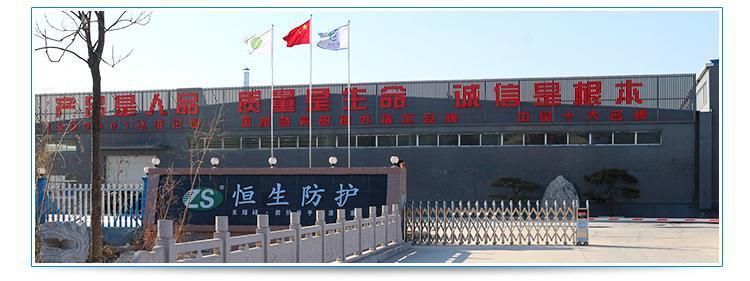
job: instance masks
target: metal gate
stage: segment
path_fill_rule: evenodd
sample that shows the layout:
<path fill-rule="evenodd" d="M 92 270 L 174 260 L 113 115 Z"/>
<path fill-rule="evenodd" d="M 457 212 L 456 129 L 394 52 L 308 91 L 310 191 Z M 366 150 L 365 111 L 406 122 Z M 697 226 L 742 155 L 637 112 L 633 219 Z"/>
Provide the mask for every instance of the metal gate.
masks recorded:
<path fill-rule="evenodd" d="M 415 244 L 435 245 L 576 245 L 576 211 L 578 207 L 578 201 L 566 202 L 533 202 L 528 201 L 524 204 L 520 201 L 498 202 L 492 201 L 476 202 L 432 201 L 409 201 L 404 208 L 404 239 Z"/>

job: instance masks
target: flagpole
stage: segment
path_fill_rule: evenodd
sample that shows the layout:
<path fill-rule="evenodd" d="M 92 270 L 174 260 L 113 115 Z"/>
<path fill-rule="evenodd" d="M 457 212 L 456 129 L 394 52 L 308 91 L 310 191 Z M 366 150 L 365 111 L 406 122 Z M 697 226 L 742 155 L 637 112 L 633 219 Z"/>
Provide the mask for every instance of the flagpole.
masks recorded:
<path fill-rule="evenodd" d="M 309 168 L 312 168 L 312 122 L 313 124 L 312 115 L 312 73 L 313 69 L 312 62 L 312 31 L 311 33 L 312 27 L 312 14 L 310 14 L 309 26 L 308 30 L 310 43 L 309 41 L 310 50 L 309 48 L 310 56 L 310 71 L 309 75 L 310 75 L 308 95 L 308 105 L 309 113 L 308 111 L 309 143 L 308 155 L 309 163 Z"/>
<path fill-rule="evenodd" d="M 271 140 L 270 151 L 271 157 L 274 157 L 274 151 L 273 153 L 274 145 L 274 107 L 273 103 L 274 99 L 273 100 L 274 84 L 274 75 L 273 68 L 274 70 L 273 47 L 273 42 L 274 38 L 273 33 L 274 26 L 272 23 L 271 30 L 271 43 L 270 41 L 271 47 L 271 82 L 270 105 L 270 117 L 271 136 Z"/>
<path fill-rule="evenodd" d="M 347 22 L 347 82 L 347 86 L 349 97 L 347 100 L 347 158 L 348 156 L 347 163 L 349 168 L 351 168 L 351 100 L 352 96 L 351 92 L 350 69 L 350 49 L 351 51 L 350 38 L 351 30 L 350 23 L 349 19 Z"/>

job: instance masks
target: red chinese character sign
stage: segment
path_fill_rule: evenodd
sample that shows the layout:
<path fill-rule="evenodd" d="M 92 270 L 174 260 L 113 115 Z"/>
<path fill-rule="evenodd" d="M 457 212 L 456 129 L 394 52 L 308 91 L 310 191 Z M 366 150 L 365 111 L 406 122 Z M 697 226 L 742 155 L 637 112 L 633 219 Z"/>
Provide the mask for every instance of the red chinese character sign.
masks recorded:
<path fill-rule="evenodd" d="M 401 109 L 406 107 L 406 87 L 399 85 L 395 85 L 393 86 L 386 86 L 381 89 L 380 94 L 379 100 L 380 108 L 385 109 Z"/>
<path fill-rule="evenodd" d="M 455 101 L 455 108 L 480 108 L 480 84 L 469 84 L 467 85 L 457 84 L 452 85 L 453 90 L 453 94 Z"/>
<path fill-rule="evenodd" d="M 574 84 L 574 88 L 575 96 L 574 105 L 585 106 L 592 106 L 601 105 L 601 81 L 593 81 L 583 82 L 579 81 Z"/>
<path fill-rule="evenodd" d="M 518 83 L 496 83 L 494 88 L 495 94 L 495 103 L 497 107 L 519 107 L 521 103 L 520 96 L 520 87 Z"/>
<path fill-rule="evenodd" d="M 295 90 L 293 89 L 278 89 L 273 91 L 273 113 L 288 113 L 296 111 L 296 107 Z"/>
<path fill-rule="evenodd" d="M 534 106 L 557 106 L 561 105 L 561 99 L 560 86 L 559 82 L 538 82 L 534 84 L 534 92 L 533 96 L 535 100 Z"/>
<path fill-rule="evenodd" d="M 308 88 L 307 93 L 307 99 L 305 100 L 307 105 L 306 111 L 319 112 L 326 112 L 330 111 L 330 88 L 313 88 L 311 92 Z"/>
<path fill-rule="evenodd" d="M 261 94 L 260 90 L 255 90 L 253 91 L 240 91 L 238 94 L 238 112 L 240 113 L 261 112 Z"/>
<path fill-rule="evenodd" d="M 632 82 L 634 81 L 629 79 L 625 81 L 615 84 L 618 89 L 618 95 L 617 99 L 616 104 L 630 104 L 635 103 L 640 104 L 644 103 L 640 96 L 640 89 L 643 85 L 643 83 L 637 82 Z"/>
<path fill-rule="evenodd" d="M 277 86 L 272 93 L 268 87 L 212 89 L 187 89 L 168 91 L 138 92 L 125 92 L 106 94 L 99 100 L 104 117 L 101 128 L 106 132 L 185 130 L 200 129 L 220 114 L 220 129 L 268 130 L 272 126 L 281 130 L 311 127 L 338 129 L 350 125 L 354 127 L 429 127 L 477 125 L 527 124 L 626 123 L 662 120 L 693 120 L 691 106 L 695 103 L 689 99 L 695 77 L 672 75 L 654 77 L 578 77 L 574 78 L 478 81 L 386 83 L 356 84 L 349 88 L 345 85 L 314 86 L 310 89 L 304 86 Z M 55 131 L 72 131 L 84 133 L 91 130 L 90 119 L 93 101 L 90 95 L 53 95 L 40 98 L 40 109 L 53 123 L 46 126 Z M 658 83 L 670 86 L 660 88 Z"/>

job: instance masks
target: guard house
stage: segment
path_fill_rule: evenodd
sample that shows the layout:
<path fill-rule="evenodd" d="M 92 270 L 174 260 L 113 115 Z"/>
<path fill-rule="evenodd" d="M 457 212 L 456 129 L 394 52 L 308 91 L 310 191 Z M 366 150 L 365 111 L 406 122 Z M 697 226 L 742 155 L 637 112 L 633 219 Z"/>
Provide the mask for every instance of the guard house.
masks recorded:
<path fill-rule="evenodd" d="M 640 198 L 615 200 L 615 215 L 694 217 L 716 216 L 719 202 L 719 60 L 712 60 L 699 73 L 642 75 L 548 77 L 442 81 L 399 81 L 347 84 L 317 84 L 309 92 L 308 85 L 276 85 L 272 94 L 269 86 L 256 87 L 192 88 L 111 92 L 103 94 L 102 155 L 107 182 L 139 183 L 144 169 L 155 155 L 161 159 L 161 167 L 184 168 L 204 154 L 203 161 L 218 156 L 222 167 L 267 167 L 272 146 L 278 167 L 308 167 L 308 146 L 312 142 L 312 167 L 328 167 L 329 156 L 338 157 L 338 166 L 347 166 L 347 145 L 351 143 L 351 167 L 387 167 L 392 154 L 401 158 L 408 170 L 407 200 L 490 200 L 489 195 L 498 190 L 489 183 L 499 177 L 514 177 L 540 184 L 539 198 L 550 181 L 560 174 L 574 184 L 580 197 L 594 188 L 583 177 L 608 168 L 624 169 L 637 178 Z M 93 101 L 89 93 L 38 93 L 35 97 L 37 148 L 58 152 L 51 179 L 89 182 L 91 124 L 88 119 Z M 347 140 L 347 122 L 351 127 L 351 139 Z M 271 118 L 271 94 L 273 98 L 273 122 Z M 592 215 L 604 215 L 600 211 L 594 208 Z M 307 134 L 312 123 L 312 138 Z"/>

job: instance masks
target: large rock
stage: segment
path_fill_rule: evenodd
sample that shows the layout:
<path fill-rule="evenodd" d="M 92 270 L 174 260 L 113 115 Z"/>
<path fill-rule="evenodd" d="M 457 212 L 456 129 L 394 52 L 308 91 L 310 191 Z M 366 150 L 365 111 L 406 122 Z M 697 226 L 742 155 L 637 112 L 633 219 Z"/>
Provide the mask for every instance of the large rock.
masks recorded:
<path fill-rule="evenodd" d="M 560 204 L 564 201 L 569 204 L 578 199 L 578 195 L 575 186 L 569 181 L 559 174 L 554 180 L 549 183 L 543 195 L 542 201 L 543 203 L 545 199 L 549 204 L 553 204 L 555 200 Z"/>
<path fill-rule="evenodd" d="M 41 241 L 40 258 L 41 262 L 79 263 L 86 261 L 88 255 L 89 243 L 89 236 L 88 229 L 84 224 L 80 224 L 76 222 L 48 222 L 40 225 L 39 232 Z"/>

